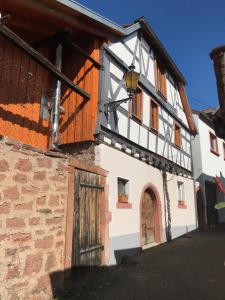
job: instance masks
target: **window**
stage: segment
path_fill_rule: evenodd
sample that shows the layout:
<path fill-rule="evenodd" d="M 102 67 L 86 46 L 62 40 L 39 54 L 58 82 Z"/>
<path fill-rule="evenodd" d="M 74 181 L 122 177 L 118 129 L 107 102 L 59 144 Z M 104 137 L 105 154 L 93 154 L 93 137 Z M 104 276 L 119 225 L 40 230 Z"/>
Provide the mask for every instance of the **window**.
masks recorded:
<path fill-rule="evenodd" d="M 181 146 L 181 129 L 179 125 L 175 124 L 174 131 L 174 142 L 176 146 L 180 148 Z"/>
<path fill-rule="evenodd" d="M 122 178 L 117 178 L 118 196 L 118 201 L 116 207 L 122 209 L 130 209 L 132 208 L 132 204 L 128 202 L 129 198 L 129 180 Z"/>
<path fill-rule="evenodd" d="M 214 134 L 210 132 L 209 134 L 210 142 L 210 151 L 216 155 L 219 155 L 218 146 L 217 138 Z"/>
<path fill-rule="evenodd" d="M 184 187 L 184 183 L 180 181 L 177 182 L 178 190 L 178 208 L 186 208 L 185 200 Z"/>
<path fill-rule="evenodd" d="M 137 91 L 136 95 L 135 96 L 132 100 L 131 102 L 132 104 L 131 110 L 132 112 L 132 116 L 133 116 L 139 119 L 140 120 L 142 120 L 142 90 L 138 88 Z"/>
<path fill-rule="evenodd" d="M 157 58 L 157 85 L 158 93 L 159 91 L 161 95 L 165 98 L 167 98 L 166 81 L 166 70 L 162 63 L 163 62 L 160 62 Z"/>
<path fill-rule="evenodd" d="M 154 130 L 158 132 L 158 110 L 159 108 L 157 104 L 153 101 L 151 101 L 151 107 L 150 122 L 150 128 L 152 128 Z"/>
<path fill-rule="evenodd" d="M 125 179 L 121 178 L 119 178 L 117 179 L 118 185 L 118 202 L 123 203 L 127 203 L 128 201 L 128 183 L 129 181 Z"/>

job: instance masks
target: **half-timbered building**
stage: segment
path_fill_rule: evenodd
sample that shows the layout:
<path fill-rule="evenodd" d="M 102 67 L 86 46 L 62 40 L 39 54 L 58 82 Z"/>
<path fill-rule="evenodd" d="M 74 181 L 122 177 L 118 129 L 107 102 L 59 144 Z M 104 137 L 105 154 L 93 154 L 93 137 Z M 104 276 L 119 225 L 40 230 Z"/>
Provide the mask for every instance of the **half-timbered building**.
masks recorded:
<path fill-rule="evenodd" d="M 158 244 L 186 233 L 196 228 L 194 190 L 192 171 L 191 136 L 197 134 L 185 92 L 185 79 L 145 19 L 139 19 L 129 26 L 122 27 L 71 0 L 7 0 L 0 3 L 0 133 L 1 137 L 0 184 L 0 211 L 2 218 L 0 231 L 1 255 L 7 258 L 2 265 L 1 282 L 10 282 L 1 286 L 0 293 L 3 298 L 14 296 L 18 292 L 22 299 L 31 290 L 35 293 L 53 295 L 56 288 L 61 286 L 67 270 L 83 271 L 98 266 L 120 262 L 121 257 L 139 252 L 143 248 Z M 136 95 L 118 105 L 118 101 L 128 98 L 123 77 L 131 64 L 140 75 Z M 16 251 L 21 244 L 22 250 Z M 20 287 L 23 278 L 24 287 Z"/>

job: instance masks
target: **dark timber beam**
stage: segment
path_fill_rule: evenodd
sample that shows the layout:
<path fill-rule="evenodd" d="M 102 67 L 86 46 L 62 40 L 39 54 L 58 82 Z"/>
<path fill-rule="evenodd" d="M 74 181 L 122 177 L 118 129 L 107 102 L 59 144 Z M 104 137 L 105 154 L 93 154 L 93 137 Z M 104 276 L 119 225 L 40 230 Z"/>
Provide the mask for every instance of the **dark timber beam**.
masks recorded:
<path fill-rule="evenodd" d="M 72 32 L 73 31 L 68 28 L 61 32 L 56 34 L 49 38 L 44 39 L 32 45 L 32 46 L 34 49 L 38 49 L 44 46 L 47 46 L 52 44 L 57 43 L 63 42 L 68 45 L 71 46 L 78 51 L 85 57 L 90 61 L 92 62 L 95 67 L 99 69 L 102 68 L 102 65 L 93 58 L 85 51 L 75 43 L 72 40 L 72 35 L 71 37 Z"/>
<path fill-rule="evenodd" d="M 31 57 L 46 69 L 52 73 L 57 79 L 64 83 L 72 90 L 76 92 L 85 98 L 88 99 L 90 98 L 90 95 L 82 89 L 80 88 L 69 79 L 63 74 L 50 62 L 43 56 L 38 52 L 36 51 L 29 45 L 12 31 L 8 28 L 5 26 L 0 24 L 0 33 L 1 33 L 16 44 L 18 46 L 21 48 Z"/>

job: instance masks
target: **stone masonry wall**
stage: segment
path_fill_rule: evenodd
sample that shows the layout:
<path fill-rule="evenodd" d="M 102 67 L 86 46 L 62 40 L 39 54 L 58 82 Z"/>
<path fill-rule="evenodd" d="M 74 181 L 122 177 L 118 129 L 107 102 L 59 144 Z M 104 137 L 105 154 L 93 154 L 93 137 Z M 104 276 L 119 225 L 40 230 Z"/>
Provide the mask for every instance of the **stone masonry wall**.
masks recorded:
<path fill-rule="evenodd" d="M 16 143 L 4 140 L 0 141 L 0 271 L 0 300 L 12 300 L 21 299 L 28 300 L 51 299 L 53 286 L 55 284 L 59 288 L 61 287 L 63 278 L 59 277 L 57 282 L 52 282 L 50 274 L 54 272 L 63 271 L 64 262 L 66 202 L 67 198 L 68 186 L 67 158 L 63 155 L 54 157 L 52 153 L 42 153 L 27 149 Z"/>

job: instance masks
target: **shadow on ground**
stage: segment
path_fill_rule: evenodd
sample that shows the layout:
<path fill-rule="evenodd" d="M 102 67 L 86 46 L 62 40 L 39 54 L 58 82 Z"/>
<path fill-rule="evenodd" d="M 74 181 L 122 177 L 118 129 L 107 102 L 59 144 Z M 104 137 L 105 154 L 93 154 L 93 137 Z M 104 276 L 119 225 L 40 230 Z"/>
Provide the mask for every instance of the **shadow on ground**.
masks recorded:
<path fill-rule="evenodd" d="M 196 231 L 165 244 L 143 251 L 141 255 L 131 258 L 124 259 L 121 265 L 113 267 L 100 269 L 93 273 L 90 273 L 73 279 L 70 286 L 68 286 L 64 296 L 58 299 L 73 300 L 73 299 L 124 300 L 129 299 L 154 300 L 225 300 L 225 230 L 221 228 L 206 232 Z"/>

